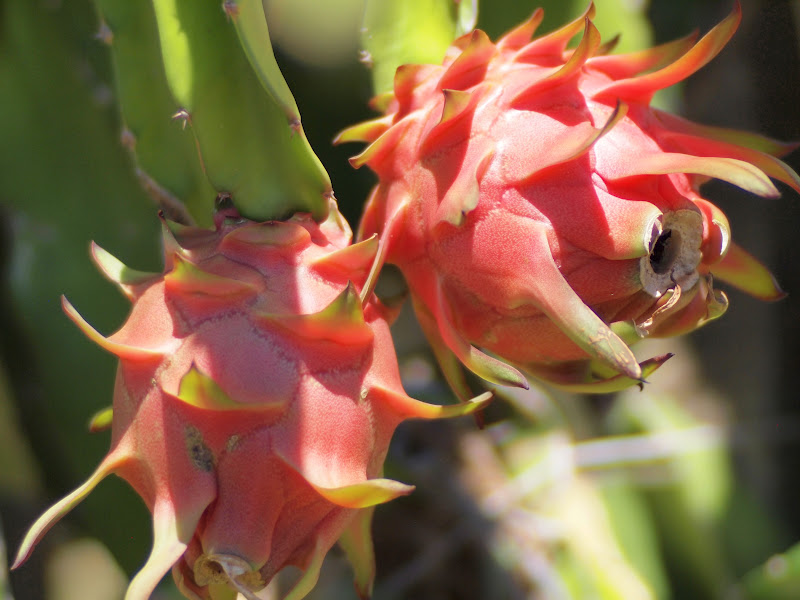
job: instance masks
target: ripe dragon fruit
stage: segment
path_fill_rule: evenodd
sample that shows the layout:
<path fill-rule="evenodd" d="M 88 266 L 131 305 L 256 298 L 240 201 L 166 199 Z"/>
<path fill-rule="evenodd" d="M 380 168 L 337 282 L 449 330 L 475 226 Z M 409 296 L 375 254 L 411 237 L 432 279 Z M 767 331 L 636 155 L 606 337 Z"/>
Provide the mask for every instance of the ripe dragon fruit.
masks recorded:
<path fill-rule="evenodd" d="M 232 207 L 217 212 L 214 231 L 164 222 L 165 272 L 158 275 L 131 270 L 94 244 L 91 253 L 101 269 L 134 303 L 124 327 L 108 338 L 99 335 L 64 299 L 64 310 L 88 337 L 119 358 L 113 412 L 111 451 L 85 483 L 51 508 L 35 523 L 22 544 L 14 567 L 21 564 L 48 529 L 112 472 L 126 479 L 144 500 L 154 516 L 154 542 L 151 555 L 128 589 L 126 600 L 146 599 L 169 570 L 188 599 L 233 599 L 238 592 L 250 600 L 285 566 L 297 566 L 304 572 L 286 598 L 302 599 L 315 584 L 324 555 L 338 539 L 354 567 L 358 594 L 368 598 L 375 570 L 369 528 L 374 505 L 410 492 L 412 487 L 380 477 L 393 429 L 406 418 L 438 418 L 472 413 L 489 401 L 488 393 L 462 405 L 434 406 L 412 399 L 403 392 L 388 324 L 389 310 L 370 294 L 368 276 L 378 247 L 375 237 L 350 246 L 350 229 L 332 204 L 329 218 L 320 225 L 304 214 L 285 221 L 253 222 L 240 218 Z"/>
<path fill-rule="evenodd" d="M 681 81 L 709 62 L 731 38 L 742 17 L 738 3 L 732 13 L 696 43 L 694 36 L 633 54 L 611 55 L 592 22 L 594 6 L 568 26 L 530 41 L 544 14 L 541 9 L 494 44 L 480 29 L 458 39 L 449 49 L 442 65 L 403 65 L 395 72 L 394 91 L 372 100 L 385 116 L 344 130 L 336 140 L 372 142 L 351 164 L 369 166 L 379 177 L 360 226 L 360 237 L 382 234 L 381 258 L 398 266 L 406 278 L 419 319 L 452 386 L 465 397 L 468 393 L 458 361 L 489 382 L 527 387 L 523 371 L 565 388 L 587 392 L 613 391 L 639 382 L 668 358 L 668 354 L 639 364 L 628 346 L 643 336 L 668 336 L 686 333 L 723 314 L 728 298 L 712 286 L 712 276 L 763 299 L 777 299 L 783 294 L 765 267 L 731 241 L 729 223 L 722 211 L 700 195 L 699 186 L 710 178 L 721 179 L 766 198 L 779 195 L 770 177 L 800 191 L 800 178 L 776 156 L 794 148 L 756 135 L 699 125 L 649 106 L 655 92 Z M 576 48 L 567 50 L 568 42 L 583 31 Z"/>

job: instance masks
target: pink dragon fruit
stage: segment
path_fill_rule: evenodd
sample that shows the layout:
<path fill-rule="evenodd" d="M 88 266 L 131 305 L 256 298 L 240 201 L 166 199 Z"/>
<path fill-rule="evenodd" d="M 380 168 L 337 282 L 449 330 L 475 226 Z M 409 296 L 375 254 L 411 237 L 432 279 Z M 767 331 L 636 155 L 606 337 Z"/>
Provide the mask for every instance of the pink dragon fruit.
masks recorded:
<path fill-rule="evenodd" d="M 64 300 L 65 311 L 89 338 L 120 358 L 113 408 L 112 448 L 89 480 L 46 512 L 34 525 L 22 545 L 15 566 L 21 564 L 48 529 L 111 472 L 130 482 L 154 515 L 154 545 L 149 559 L 130 584 L 126 600 L 144 600 L 169 570 L 187 598 L 233 599 L 238 593 L 251 600 L 285 565 L 299 567 L 303 574 L 285 598 L 301 599 L 315 584 L 323 558 L 338 539 L 355 569 L 357 591 L 368 598 L 375 570 L 369 529 L 373 506 L 410 492 L 412 487 L 379 477 L 394 428 L 406 418 L 437 418 L 472 413 L 488 401 L 488 394 L 463 404 L 436 407 L 409 398 L 402 390 L 385 308 L 369 292 L 368 276 L 378 247 L 375 237 L 350 246 L 350 230 L 333 205 L 330 218 L 320 225 L 302 214 L 284 222 L 255 223 L 240 218 L 231 208 L 217 213 L 215 231 L 164 223 L 165 269 L 163 275 L 132 271 L 95 245 L 91 251 L 100 268 L 134 302 L 126 324 L 108 339 L 99 334 Z"/>
<path fill-rule="evenodd" d="M 721 179 L 766 198 L 779 195 L 770 176 L 800 191 L 799 177 L 775 156 L 794 148 L 755 135 L 698 125 L 648 106 L 654 93 L 687 77 L 710 61 L 730 39 L 742 17 L 738 3 L 733 12 L 697 43 L 691 37 L 633 54 L 611 55 L 592 22 L 593 5 L 581 18 L 545 36 L 530 40 L 543 16 L 541 9 L 494 45 L 480 29 L 458 39 L 449 49 L 442 65 L 403 65 L 396 72 L 393 92 L 372 101 L 385 115 L 343 131 L 337 141 L 366 141 L 372 143 L 350 162 L 356 167 L 367 164 L 379 177 L 360 227 L 360 237 L 382 234 L 380 255 L 400 268 L 408 282 L 416 312 L 452 385 L 466 395 L 460 363 L 488 381 L 526 387 L 523 371 L 557 385 L 581 391 L 612 391 L 640 381 L 669 356 L 638 363 L 628 346 L 643 335 L 668 336 L 688 332 L 721 315 L 728 305 L 724 293 L 713 289 L 712 276 L 763 299 L 776 299 L 783 295 L 766 268 L 732 242 L 726 215 L 700 195 L 699 186 L 710 178 Z M 583 31 L 578 46 L 568 51 L 567 42 Z"/>

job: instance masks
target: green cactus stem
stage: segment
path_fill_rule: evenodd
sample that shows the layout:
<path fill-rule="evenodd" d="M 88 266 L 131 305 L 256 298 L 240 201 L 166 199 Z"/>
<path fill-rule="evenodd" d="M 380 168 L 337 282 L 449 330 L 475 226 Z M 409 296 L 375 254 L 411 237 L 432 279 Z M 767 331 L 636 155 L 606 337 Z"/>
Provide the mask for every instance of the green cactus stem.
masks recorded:
<path fill-rule="evenodd" d="M 170 93 L 160 53 L 153 9 L 149 3 L 120 0 L 94 0 L 100 22 L 98 38 L 108 45 L 114 66 L 117 97 L 123 124 L 121 139 L 135 160 L 137 176 L 145 189 L 173 220 L 192 221 L 204 226 L 210 226 L 215 191 L 204 174 L 194 140 L 170 119 L 175 112 L 175 102 Z"/>
<path fill-rule="evenodd" d="M 242 216 L 258 221 L 281 219 L 297 212 L 311 213 L 316 220 L 325 219 L 332 194 L 330 180 L 304 135 L 294 100 L 280 74 L 269 46 L 267 27 L 262 8 L 251 2 L 199 3 L 187 0 L 162 0 L 153 4 L 167 81 L 176 105 L 175 115 L 194 135 L 207 177 L 218 194 L 228 195 Z"/>
<path fill-rule="evenodd" d="M 373 91 L 377 94 L 391 91 L 395 72 L 400 65 L 410 63 L 440 63 L 446 50 L 455 38 L 473 29 L 477 15 L 477 0 L 370 0 L 366 2 L 362 39 L 362 61 L 372 69 Z M 426 16 L 421 20 L 420 15 Z"/>

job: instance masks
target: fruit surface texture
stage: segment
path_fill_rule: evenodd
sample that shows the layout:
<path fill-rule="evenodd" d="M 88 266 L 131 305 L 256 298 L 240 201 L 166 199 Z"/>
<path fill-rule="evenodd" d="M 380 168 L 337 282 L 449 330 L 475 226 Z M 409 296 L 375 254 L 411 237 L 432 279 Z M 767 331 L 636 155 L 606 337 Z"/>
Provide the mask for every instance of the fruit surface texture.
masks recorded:
<path fill-rule="evenodd" d="M 91 248 L 96 263 L 134 304 L 125 326 L 109 337 L 100 336 L 65 299 L 64 310 L 89 338 L 120 358 L 113 407 L 111 450 L 87 482 L 48 511 L 32 528 L 18 554 L 19 565 L 48 528 L 112 472 L 130 483 L 154 515 L 154 545 L 149 559 L 131 583 L 126 599 L 146 599 L 169 570 L 188 598 L 254 598 L 284 566 L 298 567 L 303 573 L 286 598 L 302 598 L 315 584 L 324 555 L 339 540 L 354 567 L 357 589 L 363 598 L 369 595 L 375 568 L 369 530 L 373 507 L 414 489 L 381 476 L 388 445 L 395 427 L 407 417 L 433 418 L 470 413 L 486 403 L 488 394 L 474 402 L 443 407 L 415 401 L 403 393 L 389 327 L 390 312 L 373 297 L 360 298 L 378 248 L 375 238 L 351 246 L 349 228 L 332 204 L 329 218 L 319 225 L 308 215 L 261 223 L 241 219 L 233 208 L 217 212 L 214 230 L 164 223 L 165 271 L 154 274 L 131 270 L 97 246 Z"/>
<path fill-rule="evenodd" d="M 794 148 L 756 135 L 695 124 L 649 105 L 655 93 L 684 79 L 713 59 L 734 33 L 742 15 L 739 6 L 699 41 L 693 36 L 633 54 L 610 54 L 613 44 L 604 44 L 592 21 L 594 9 L 559 30 L 531 39 L 542 19 L 542 10 L 494 43 L 479 29 L 455 41 L 441 65 L 404 65 L 397 70 L 393 91 L 372 101 L 385 115 L 343 131 L 337 141 L 367 141 L 371 144 L 350 162 L 357 167 L 367 165 L 379 176 L 360 227 L 360 236 L 382 235 L 381 257 L 399 267 L 407 280 L 417 314 L 450 382 L 466 396 L 458 362 L 490 382 L 525 387 L 527 374 L 574 391 L 609 392 L 640 382 L 667 359 L 666 355 L 638 363 L 629 346 L 644 336 L 672 336 L 688 332 L 724 314 L 729 300 L 713 283 L 718 279 L 765 300 L 784 295 L 764 266 L 733 242 L 725 214 L 701 195 L 700 185 L 713 177 L 767 198 L 779 195 L 772 178 L 800 191 L 799 177 L 776 157 Z M 572 49 L 567 44 L 578 35 L 580 42 Z"/>

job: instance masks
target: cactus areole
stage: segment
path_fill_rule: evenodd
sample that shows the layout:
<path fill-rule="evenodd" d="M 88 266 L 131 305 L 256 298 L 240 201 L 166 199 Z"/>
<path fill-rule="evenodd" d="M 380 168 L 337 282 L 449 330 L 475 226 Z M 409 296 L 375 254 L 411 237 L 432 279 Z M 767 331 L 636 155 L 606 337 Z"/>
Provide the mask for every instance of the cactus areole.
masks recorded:
<path fill-rule="evenodd" d="M 547 35 L 530 40 L 542 19 L 542 10 L 494 44 L 480 29 L 455 41 L 441 65 L 403 65 L 397 70 L 393 92 L 373 100 L 384 116 L 343 131 L 337 141 L 371 141 L 365 151 L 351 160 L 354 166 L 368 165 L 380 177 L 360 226 L 360 237 L 382 234 L 381 254 L 404 272 L 420 320 L 452 384 L 463 390 L 459 361 L 479 376 L 495 383 L 526 386 L 523 371 L 555 384 L 581 391 L 612 391 L 640 381 L 668 357 L 660 357 L 638 364 L 628 345 L 643 336 L 669 336 L 688 332 L 721 315 L 728 305 L 725 295 L 713 287 L 712 276 L 766 300 L 783 296 L 768 271 L 732 241 L 728 221 L 722 211 L 702 197 L 698 187 L 709 178 L 718 178 L 766 198 L 779 195 L 770 177 L 800 190 L 797 174 L 775 157 L 794 148 L 756 135 L 698 125 L 648 106 L 655 92 L 683 80 L 710 61 L 730 39 L 742 17 L 738 3 L 732 13 L 698 42 L 691 37 L 632 54 L 612 55 L 592 22 L 593 6 L 579 19 Z M 581 36 L 575 49 L 566 49 L 569 40 Z"/>
<path fill-rule="evenodd" d="M 350 246 L 350 230 L 332 203 L 328 220 L 318 225 L 309 215 L 298 215 L 287 221 L 258 223 L 241 219 L 232 208 L 218 212 L 213 231 L 164 223 L 165 271 L 158 275 L 131 270 L 96 245 L 91 249 L 96 262 L 133 302 L 133 310 L 122 328 L 108 338 L 100 335 L 64 300 L 64 309 L 89 338 L 120 358 L 114 396 L 111 450 L 88 481 L 41 516 L 25 538 L 14 566 L 24 561 L 43 534 L 111 472 L 127 480 L 153 512 L 154 542 L 151 555 L 126 592 L 126 600 L 145 600 L 169 570 L 187 598 L 232 599 L 239 593 L 250 600 L 285 566 L 298 567 L 303 573 L 286 598 L 301 599 L 315 584 L 324 555 L 339 540 L 354 567 L 357 592 L 366 599 L 371 592 L 374 564 L 369 528 L 373 506 L 410 492 L 412 487 L 381 477 L 383 460 L 394 428 L 406 418 L 437 418 L 472 413 L 488 401 L 488 393 L 462 405 L 434 406 L 411 399 L 403 391 L 385 309 L 373 296 L 361 299 L 378 249 L 375 237 Z"/>

